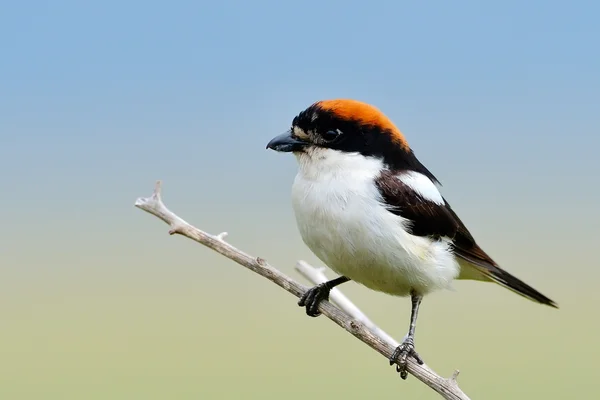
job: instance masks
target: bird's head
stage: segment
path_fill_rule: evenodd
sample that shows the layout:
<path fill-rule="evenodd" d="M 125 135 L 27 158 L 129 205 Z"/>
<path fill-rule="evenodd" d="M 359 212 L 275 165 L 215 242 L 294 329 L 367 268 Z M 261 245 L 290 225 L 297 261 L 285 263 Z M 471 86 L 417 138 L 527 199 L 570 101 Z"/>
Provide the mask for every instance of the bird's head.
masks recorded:
<path fill-rule="evenodd" d="M 352 158 L 354 165 L 358 160 L 366 158 L 379 161 L 387 168 L 418 170 L 425 172 L 424 168 L 414 155 L 404 135 L 388 117 L 376 107 L 364 102 L 348 99 L 336 99 L 319 101 L 311 105 L 294 118 L 290 130 L 274 138 L 267 144 L 267 148 L 280 152 L 292 152 L 300 159 L 310 159 L 312 163 L 318 162 L 323 165 L 325 160 L 345 160 Z M 431 175 L 427 170 L 426 175 Z"/>

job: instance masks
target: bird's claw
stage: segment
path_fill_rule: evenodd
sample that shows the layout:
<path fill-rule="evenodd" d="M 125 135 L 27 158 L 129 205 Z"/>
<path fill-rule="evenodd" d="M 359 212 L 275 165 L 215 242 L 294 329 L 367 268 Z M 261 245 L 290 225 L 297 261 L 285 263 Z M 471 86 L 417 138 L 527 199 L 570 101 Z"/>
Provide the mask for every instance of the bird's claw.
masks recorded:
<path fill-rule="evenodd" d="M 321 314 L 318 308 L 321 301 L 329 299 L 329 294 L 331 289 L 325 284 L 320 284 L 306 291 L 299 301 L 298 305 L 306 308 L 306 314 L 312 317 L 316 317 Z"/>
<path fill-rule="evenodd" d="M 409 356 L 414 358 L 418 364 L 422 365 L 423 361 L 419 355 L 415 350 L 414 342 L 412 338 L 409 337 L 400 345 L 395 349 L 392 355 L 389 359 L 390 365 L 396 364 L 396 370 L 400 375 L 403 380 L 406 380 L 408 375 L 407 368 L 407 361 Z"/>

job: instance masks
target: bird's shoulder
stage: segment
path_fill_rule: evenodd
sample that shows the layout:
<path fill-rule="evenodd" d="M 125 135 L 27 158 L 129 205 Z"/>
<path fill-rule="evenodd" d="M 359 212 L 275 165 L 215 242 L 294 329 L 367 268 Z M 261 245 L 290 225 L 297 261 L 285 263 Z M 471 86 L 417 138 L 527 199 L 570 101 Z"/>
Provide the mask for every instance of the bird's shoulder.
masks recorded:
<path fill-rule="evenodd" d="M 410 233 L 416 236 L 427 237 L 436 240 L 444 238 L 450 241 L 456 255 L 470 262 L 479 264 L 492 265 L 497 265 L 478 245 L 470 232 L 440 192 L 433 180 L 425 174 L 412 170 L 383 170 L 375 181 L 385 207 L 392 213 L 406 219 L 409 223 Z"/>

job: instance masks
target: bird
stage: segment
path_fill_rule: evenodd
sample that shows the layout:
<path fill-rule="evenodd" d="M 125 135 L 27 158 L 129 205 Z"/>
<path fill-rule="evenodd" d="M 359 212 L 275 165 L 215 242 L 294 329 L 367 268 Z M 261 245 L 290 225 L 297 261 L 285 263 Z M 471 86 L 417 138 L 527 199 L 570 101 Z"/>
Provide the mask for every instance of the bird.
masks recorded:
<path fill-rule="evenodd" d="M 454 279 L 496 283 L 532 301 L 557 308 L 557 303 L 502 268 L 478 245 L 473 236 L 440 192 L 441 183 L 416 157 L 405 136 L 379 108 L 359 100 L 340 98 L 316 101 L 294 117 L 288 130 L 269 141 L 266 148 L 278 152 L 293 153 L 299 168 L 292 184 L 291 201 L 297 227 L 304 243 L 322 262 L 340 276 L 309 289 L 301 297 L 298 305 L 305 308 L 307 316 L 318 317 L 320 302 L 328 299 L 333 288 L 346 282 L 353 281 L 372 290 L 399 297 L 411 297 L 411 312 L 408 332 L 389 358 L 390 365 L 395 366 L 402 379 L 407 378 L 407 359 L 412 356 L 420 365 L 424 362 L 415 349 L 415 332 L 420 305 L 425 296 L 436 291 L 450 289 Z"/>

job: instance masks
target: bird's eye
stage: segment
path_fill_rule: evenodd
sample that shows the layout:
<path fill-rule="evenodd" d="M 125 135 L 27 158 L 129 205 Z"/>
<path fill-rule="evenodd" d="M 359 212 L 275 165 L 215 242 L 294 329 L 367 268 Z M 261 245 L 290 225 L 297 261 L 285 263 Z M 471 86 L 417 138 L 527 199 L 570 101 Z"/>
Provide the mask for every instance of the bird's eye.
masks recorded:
<path fill-rule="evenodd" d="M 330 142 L 334 140 L 339 137 L 342 133 L 339 129 L 335 129 L 337 130 L 330 130 L 322 134 L 323 139 L 328 142 Z"/>

